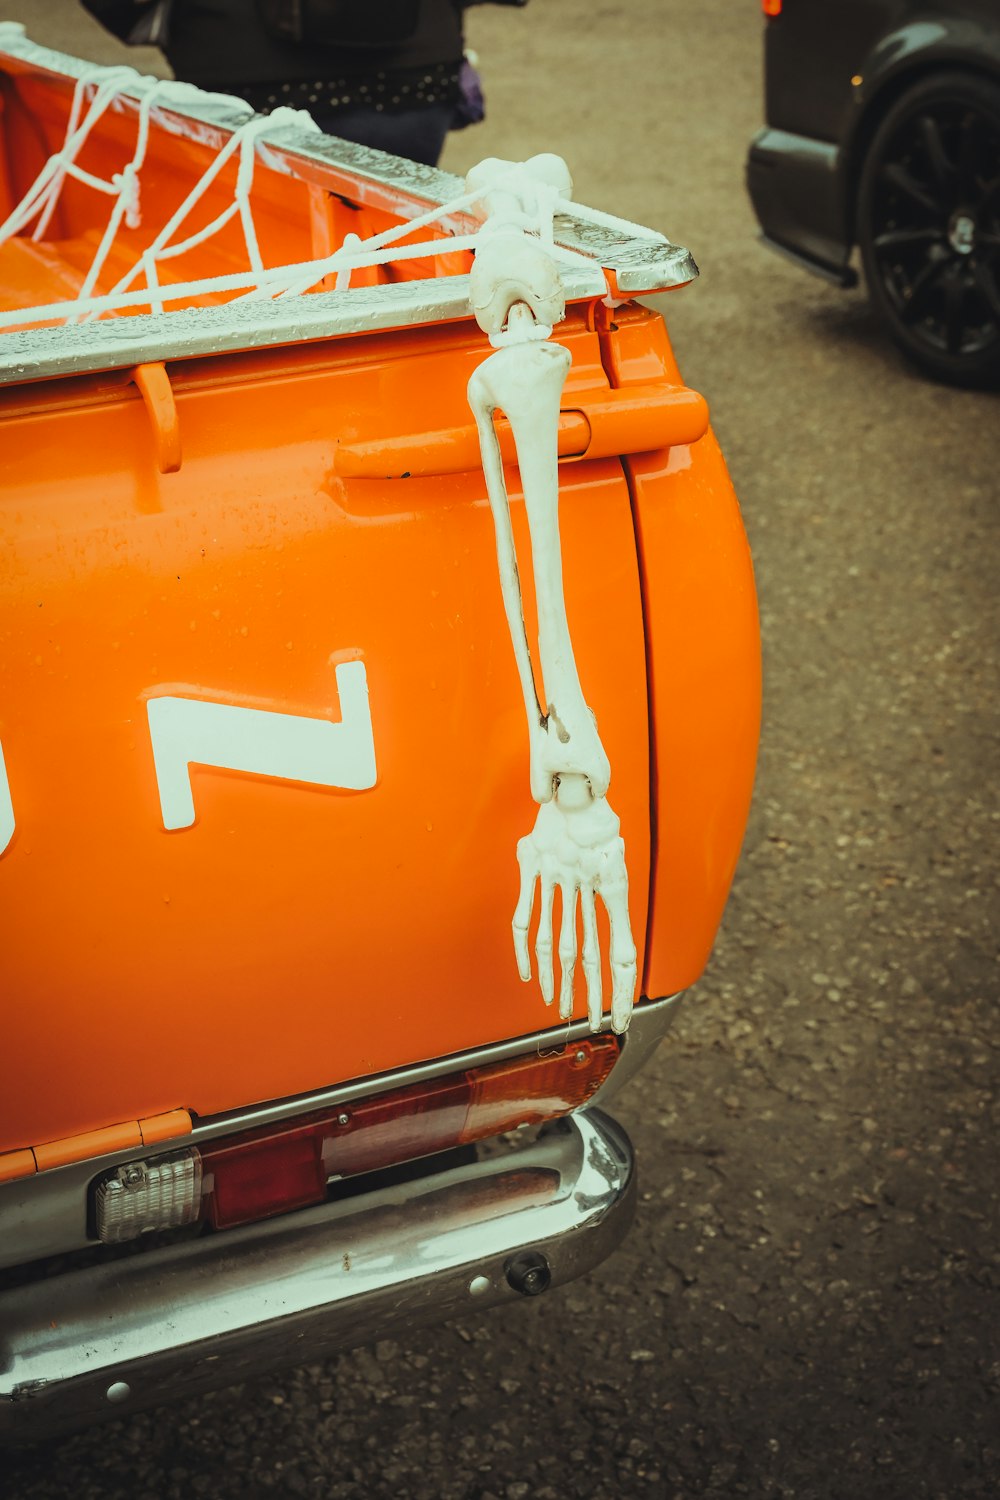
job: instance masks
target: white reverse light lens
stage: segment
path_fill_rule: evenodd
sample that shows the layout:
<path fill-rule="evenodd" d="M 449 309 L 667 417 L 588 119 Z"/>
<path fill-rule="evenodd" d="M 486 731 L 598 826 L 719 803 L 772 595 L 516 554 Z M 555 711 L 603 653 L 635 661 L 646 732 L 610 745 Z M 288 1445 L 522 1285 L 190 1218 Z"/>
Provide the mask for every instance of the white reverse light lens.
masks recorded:
<path fill-rule="evenodd" d="M 123 1164 L 98 1184 L 95 1195 L 96 1234 L 103 1243 L 112 1244 L 128 1241 L 148 1231 L 179 1227 L 192 1223 L 199 1217 L 201 1203 L 202 1165 L 198 1149 L 190 1149 L 145 1161 L 136 1161 Z"/>

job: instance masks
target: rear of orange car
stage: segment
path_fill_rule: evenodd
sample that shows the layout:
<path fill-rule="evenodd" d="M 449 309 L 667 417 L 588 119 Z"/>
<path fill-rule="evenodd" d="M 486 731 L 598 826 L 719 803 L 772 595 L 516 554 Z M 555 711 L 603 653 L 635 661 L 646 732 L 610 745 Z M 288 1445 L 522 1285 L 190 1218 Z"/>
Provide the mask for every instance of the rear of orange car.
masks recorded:
<path fill-rule="evenodd" d="M 627 1228 L 635 1186 L 630 1144 L 602 1106 L 648 1056 L 707 959 L 735 867 L 750 797 L 759 713 L 758 639 L 751 567 L 735 497 L 701 400 L 683 386 L 659 315 L 620 297 L 577 297 L 555 335 L 573 354 L 561 421 L 560 512 L 567 609 L 582 680 L 608 752 L 629 865 L 631 925 L 640 954 L 640 999 L 626 1036 L 589 1032 L 582 992 L 571 1022 L 560 1024 L 516 973 L 509 926 L 518 884 L 514 851 L 531 818 L 523 713 L 498 580 L 494 534 L 465 389 L 488 347 L 472 319 L 453 310 L 419 326 L 265 327 L 252 337 L 200 338 L 197 322 L 226 308 L 191 312 L 180 344 L 158 351 L 139 317 L 87 327 L 0 335 L 3 588 L 0 603 L 0 1250 L 0 1433 L 22 1440 L 378 1336 L 388 1329 L 539 1293 L 598 1264 Z M 278 170 L 259 174 L 263 224 L 309 223 L 300 184 Z M 0 295 L 15 309 L 41 300 L 21 246 L 0 246 Z M 73 277 L 72 210 L 48 248 Z M 4 181 L 12 203 L 24 189 L 9 140 Z M 508 473 L 518 543 L 527 535 L 515 469 Z M 13 65 L 13 93 L 38 88 L 40 72 Z"/>

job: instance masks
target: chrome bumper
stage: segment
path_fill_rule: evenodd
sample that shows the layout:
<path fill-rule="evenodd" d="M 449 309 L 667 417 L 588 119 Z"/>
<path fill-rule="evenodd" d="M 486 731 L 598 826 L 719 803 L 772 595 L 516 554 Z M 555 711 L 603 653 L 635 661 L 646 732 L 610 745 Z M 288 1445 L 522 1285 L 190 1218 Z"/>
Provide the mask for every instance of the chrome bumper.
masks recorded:
<path fill-rule="evenodd" d="M 544 1255 L 554 1286 L 592 1269 L 619 1243 L 631 1221 L 636 1187 L 629 1139 L 614 1120 L 596 1110 L 558 1121 L 531 1145 L 493 1143 L 489 1159 L 371 1194 L 44 1280 L 0 1295 L 0 1440 L 22 1442 L 241 1380 L 283 1364 L 301 1364 L 402 1329 L 519 1300 L 507 1270 L 523 1250 Z"/>

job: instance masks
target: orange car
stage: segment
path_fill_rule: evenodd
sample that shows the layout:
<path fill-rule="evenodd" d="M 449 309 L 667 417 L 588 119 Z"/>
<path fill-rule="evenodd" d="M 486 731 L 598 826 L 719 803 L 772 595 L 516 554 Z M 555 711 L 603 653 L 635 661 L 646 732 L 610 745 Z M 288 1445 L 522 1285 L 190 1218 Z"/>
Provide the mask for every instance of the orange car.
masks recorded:
<path fill-rule="evenodd" d="M 648 1056 L 707 959 L 739 854 L 753 776 L 759 713 L 758 629 L 751 566 L 736 499 L 700 397 L 682 384 L 660 316 L 631 299 L 692 280 L 691 256 L 659 236 L 561 200 L 547 211 L 565 314 L 550 340 L 572 357 L 557 419 L 561 582 L 579 677 L 605 746 L 627 863 L 637 999 L 629 1029 L 609 1030 L 609 998 L 591 1023 L 581 982 L 557 1016 L 519 976 L 509 928 L 519 885 L 515 851 L 532 818 L 522 697 L 497 568 L 498 536 L 466 388 L 491 346 L 470 312 L 469 275 L 479 231 L 469 193 L 454 178 L 312 133 L 302 121 L 250 119 L 244 106 L 50 53 L 0 29 L 0 398 L 3 486 L 0 688 L 0 1251 L 17 1289 L 0 1280 L 0 1432 L 19 1440 L 233 1380 L 279 1360 L 303 1361 L 416 1321 L 517 1300 L 591 1269 L 625 1233 L 634 1191 L 631 1145 L 603 1106 Z M 539 629 L 531 572 L 539 570 L 509 428 L 496 423 L 529 637 Z M 603 982 L 590 948 L 589 991 L 614 992 L 605 915 L 597 908 Z"/>

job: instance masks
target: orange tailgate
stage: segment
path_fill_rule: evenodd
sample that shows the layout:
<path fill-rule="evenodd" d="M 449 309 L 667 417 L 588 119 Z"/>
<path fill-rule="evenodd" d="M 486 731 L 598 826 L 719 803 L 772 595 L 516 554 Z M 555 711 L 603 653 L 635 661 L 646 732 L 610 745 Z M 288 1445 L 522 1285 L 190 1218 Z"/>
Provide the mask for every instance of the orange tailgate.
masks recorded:
<path fill-rule="evenodd" d="M 15 830 L 0 858 L 0 1150 L 12 1150 L 181 1108 L 205 1115 L 536 1030 L 558 1019 L 516 972 L 509 926 L 518 888 L 515 842 L 533 826 L 523 709 L 497 575 L 493 527 L 481 472 L 343 480 L 334 471 L 336 446 L 469 426 L 466 379 L 489 349 L 476 328 L 458 325 L 180 363 L 170 368 L 183 457 L 178 472 L 160 473 L 165 438 L 127 372 L 13 388 L 3 398 L 0 734 Z M 649 747 L 642 609 L 630 497 L 619 459 L 563 463 L 561 517 L 569 619 L 584 686 L 614 768 L 610 797 L 627 843 L 634 939 L 643 953 L 649 886 Z M 376 772 L 372 787 L 325 783 L 290 747 L 311 722 L 341 719 L 337 666 L 362 663 Z M 175 731 L 172 784 L 188 785 L 195 816 L 190 826 L 164 828 L 166 764 L 155 766 L 149 704 L 164 699 L 244 711 L 217 719 L 201 707 Z M 575 359 L 567 396 L 607 388 L 597 334 L 573 317 L 558 331 Z M 232 767 L 244 724 L 247 744 L 274 730 L 267 775 Z M 530 556 L 515 474 L 508 475 L 523 571 Z M 580 976 L 576 1015 L 586 1015 Z"/>

